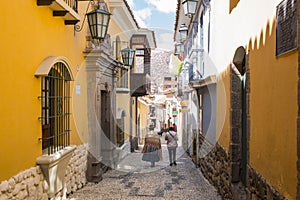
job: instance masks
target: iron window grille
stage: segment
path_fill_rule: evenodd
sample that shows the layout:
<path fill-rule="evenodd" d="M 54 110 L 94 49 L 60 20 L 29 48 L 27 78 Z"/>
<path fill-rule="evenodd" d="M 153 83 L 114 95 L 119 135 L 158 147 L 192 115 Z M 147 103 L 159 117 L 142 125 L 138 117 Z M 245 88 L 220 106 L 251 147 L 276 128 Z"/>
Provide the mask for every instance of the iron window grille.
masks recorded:
<path fill-rule="evenodd" d="M 71 98 L 70 93 L 70 85 L 71 77 L 67 68 L 64 63 L 58 62 L 52 66 L 48 75 L 42 78 L 42 97 L 41 95 L 42 103 L 42 148 L 43 154 L 52 154 L 70 145 L 70 102 Z"/>

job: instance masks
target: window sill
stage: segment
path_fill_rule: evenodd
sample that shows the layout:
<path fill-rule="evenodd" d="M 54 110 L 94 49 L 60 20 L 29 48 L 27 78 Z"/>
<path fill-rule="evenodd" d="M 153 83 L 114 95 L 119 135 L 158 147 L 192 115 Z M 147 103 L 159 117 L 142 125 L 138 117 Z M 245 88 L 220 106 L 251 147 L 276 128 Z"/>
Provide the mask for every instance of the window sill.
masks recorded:
<path fill-rule="evenodd" d="M 130 93 L 130 89 L 128 88 L 116 88 L 116 92 L 119 93 Z"/>
<path fill-rule="evenodd" d="M 44 176 L 48 183 L 49 188 L 48 191 L 48 197 L 52 198 L 53 197 L 61 190 L 63 189 L 65 180 L 64 178 L 67 167 L 70 160 L 74 151 L 77 148 L 74 146 L 69 146 L 51 155 L 43 155 L 37 158 L 36 161 L 37 165 L 39 165 L 44 175 Z"/>

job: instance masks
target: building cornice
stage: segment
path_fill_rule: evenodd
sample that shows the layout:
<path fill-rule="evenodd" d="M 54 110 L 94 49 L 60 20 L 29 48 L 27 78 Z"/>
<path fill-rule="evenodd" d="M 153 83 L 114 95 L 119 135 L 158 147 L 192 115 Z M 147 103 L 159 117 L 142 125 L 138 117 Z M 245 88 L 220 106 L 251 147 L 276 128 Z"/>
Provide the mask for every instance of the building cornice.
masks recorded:
<path fill-rule="evenodd" d="M 132 11 L 129 6 L 126 0 L 110 0 L 109 6 L 112 11 L 112 17 L 113 19 L 121 29 L 124 33 L 130 37 L 133 31 L 135 31 L 139 29 L 140 28 L 134 16 Z"/>
<path fill-rule="evenodd" d="M 217 82 L 216 75 L 210 75 L 212 76 L 207 76 L 207 77 L 198 81 L 191 81 L 189 84 L 190 87 L 193 88 L 199 88 L 210 85 L 211 84 L 216 84 Z"/>

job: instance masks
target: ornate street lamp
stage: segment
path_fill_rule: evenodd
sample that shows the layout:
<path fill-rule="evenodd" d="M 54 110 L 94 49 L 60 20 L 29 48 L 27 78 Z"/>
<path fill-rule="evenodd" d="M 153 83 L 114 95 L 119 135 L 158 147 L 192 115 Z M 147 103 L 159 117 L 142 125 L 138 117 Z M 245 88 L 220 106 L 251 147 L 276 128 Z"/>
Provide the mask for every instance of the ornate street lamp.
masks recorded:
<path fill-rule="evenodd" d="M 180 41 L 185 41 L 187 39 L 188 31 L 188 27 L 184 24 L 183 23 L 180 27 L 179 31 L 180 35 Z"/>
<path fill-rule="evenodd" d="M 127 66 L 132 67 L 135 53 L 135 50 L 131 49 L 127 47 L 127 48 L 121 50 L 122 59 L 125 66 Z"/>
<path fill-rule="evenodd" d="M 198 1 L 199 0 L 184 0 L 182 4 L 183 4 L 183 8 L 184 14 L 189 16 L 190 17 L 195 14 L 196 8 Z"/>
<path fill-rule="evenodd" d="M 102 0 L 98 0 L 98 7 L 97 9 L 85 14 L 85 16 L 83 21 L 81 27 L 78 25 L 75 26 L 75 31 L 79 32 L 82 30 L 84 22 L 85 22 L 85 17 L 89 18 L 88 19 L 88 24 L 92 39 L 93 38 L 94 39 L 103 40 L 106 36 L 110 20 L 110 17 L 111 13 L 109 13 L 107 7 L 106 3 Z M 94 6 L 95 2 L 92 0 L 89 1 L 88 8 L 90 5 L 91 2 Z"/>
<path fill-rule="evenodd" d="M 88 19 L 88 23 L 91 35 L 92 38 L 101 40 L 104 39 L 107 33 L 109 23 L 110 19 L 110 15 L 111 15 L 108 11 L 100 9 L 97 9 L 93 11 L 86 14 L 86 15 Z"/>

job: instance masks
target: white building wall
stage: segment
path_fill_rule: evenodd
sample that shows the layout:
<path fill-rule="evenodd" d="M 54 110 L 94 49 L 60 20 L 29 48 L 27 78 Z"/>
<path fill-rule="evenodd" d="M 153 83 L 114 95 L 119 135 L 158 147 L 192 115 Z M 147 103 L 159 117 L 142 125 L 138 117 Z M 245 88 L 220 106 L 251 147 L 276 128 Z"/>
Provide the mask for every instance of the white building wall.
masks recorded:
<path fill-rule="evenodd" d="M 211 47 L 209 55 L 219 72 L 223 71 L 231 61 L 234 55 L 236 49 L 240 46 L 244 46 L 248 44 L 250 38 L 252 38 L 252 45 L 254 45 L 254 40 L 256 36 L 259 36 L 262 30 L 264 31 L 264 35 L 267 34 L 263 28 L 268 22 L 273 20 L 276 15 L 276 6 L 283 0 L 242 0 L 237 4 L 238 9 L 233 9 L 230 15 L 229 12 L 229 0 L 211 0 Z M 249 39 L 249 35 L 251 36 Z"/>

